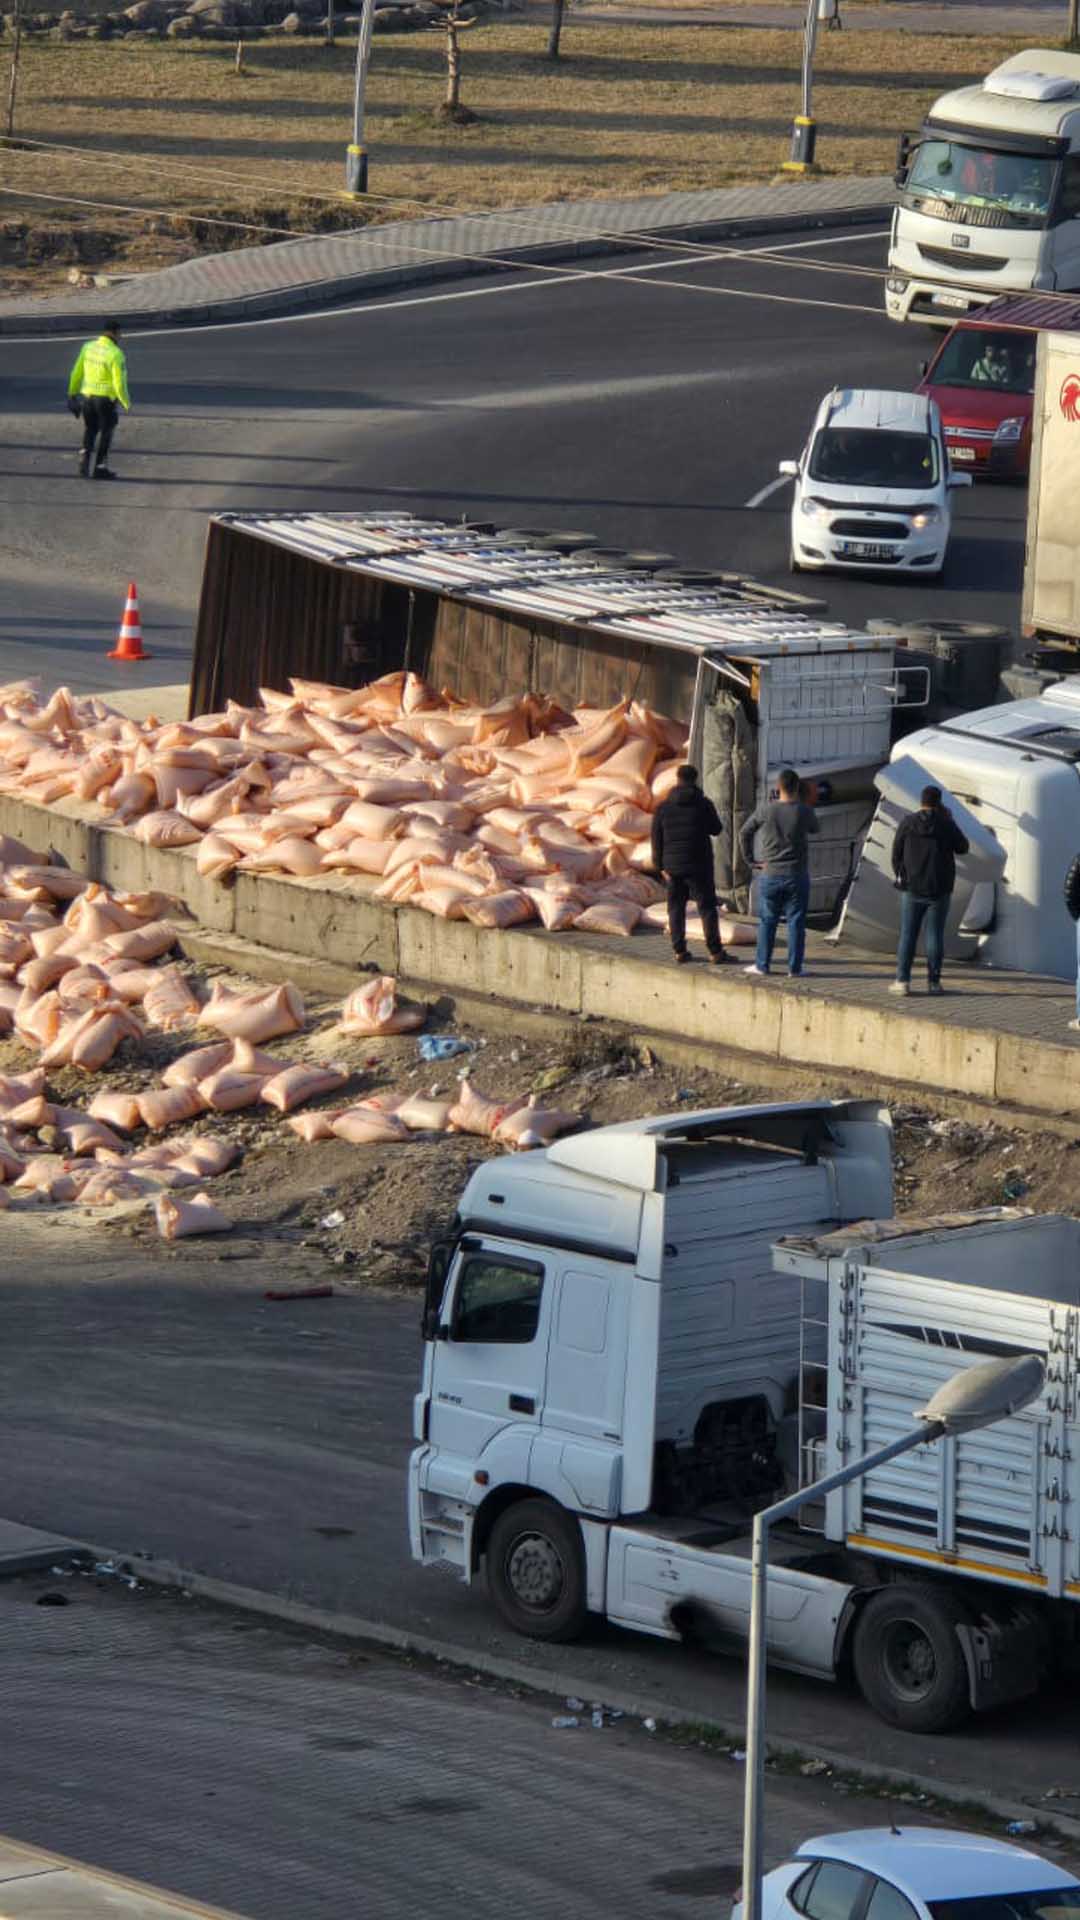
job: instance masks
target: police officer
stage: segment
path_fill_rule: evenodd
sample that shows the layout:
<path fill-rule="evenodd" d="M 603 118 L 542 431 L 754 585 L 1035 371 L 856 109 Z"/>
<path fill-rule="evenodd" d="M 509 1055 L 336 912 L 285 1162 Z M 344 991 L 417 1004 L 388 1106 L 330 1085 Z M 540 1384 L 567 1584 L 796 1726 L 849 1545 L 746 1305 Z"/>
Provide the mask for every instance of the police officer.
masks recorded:
<path fill-rule="evenodd" d="M 118 416 L 118 405 L 130 409 L 125 356 L 118 343 L 120 328 L 116 322 L 108 322 L 99 338 L 83 344 L 70 376 L 68 389 L 69 407 L 83 419 L 83 438 L 77 467 L 81 476 L 90 477 L 94 454 L 93 477 L 101 481 L 116 478 L 106 462 Z"/>

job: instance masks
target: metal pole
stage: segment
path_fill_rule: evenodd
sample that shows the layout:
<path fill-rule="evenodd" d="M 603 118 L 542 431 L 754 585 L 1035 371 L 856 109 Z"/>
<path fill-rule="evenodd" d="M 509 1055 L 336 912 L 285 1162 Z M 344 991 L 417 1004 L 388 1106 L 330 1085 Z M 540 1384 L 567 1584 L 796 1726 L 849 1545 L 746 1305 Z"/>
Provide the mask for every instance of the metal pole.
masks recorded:
<path fill-rule="evenodd" d="M 373 27 L 374 0 L 362 0 L 362 5 L 358 33 L 354 85 L 352 140 L 347 150 L 346 165 L 346 193 L 357 197 L 367 192 L 368 157 L 364 141 L 366 83 Z"/>
<path fill-rule="evenodd" d="M 765 1681 L 767 1630 L 767 1566 L 769 1533 L 772 1525 L 798 1511 L 801 1507 L 861 1477 L 909 1450 L 935 1442 L 947 1432 L 945 1422 L 930 1422 L 759 1512 L 753 1522 L 751 1573 L 751 1610 L 748 1663 L 742 1896 L 744 1920 L 762 1920 L 763 1816 L 765 1742 Z"/>
<path fill-rule="evenodd" d="M 816 124 L 812 116 L 813 63 L 816 44 L 818 20 L 818 0 L 807 0 L 802 67 L 802 96 L 801 113 L 796 116 L 793 124 L 789 159 L 783 163 L 782 170 L 805 174 L 813 168 L 816 144 Z"/>

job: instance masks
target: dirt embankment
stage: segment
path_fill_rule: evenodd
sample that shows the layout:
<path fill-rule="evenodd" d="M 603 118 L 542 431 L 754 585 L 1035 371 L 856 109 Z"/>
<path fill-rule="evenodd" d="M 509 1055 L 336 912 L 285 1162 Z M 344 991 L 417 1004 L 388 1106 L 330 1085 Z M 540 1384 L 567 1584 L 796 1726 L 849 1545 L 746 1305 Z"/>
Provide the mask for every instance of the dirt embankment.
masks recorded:
<path fill-rule="evenodd" d="M 471 1169 L 497 1149 L 474 1135 L 414 1135 L 408 1142 L 358 1147 L 337 1139 L 303 1144 L 276 1113 L 257 1106 L 231 1115 L 208 1114 L 183 1131 L 208 1132 L 235 1140 L 243 1149 L 240 1163 L 208 1189 L 236 1224 L 228 1236 L 167 1246 L 158 1237 L 150 1207 L 123 1207 L 104 1217 L 73 1206 L 31 1216 L 24 1232 L 36 1248 L 45 1243 L 54 1259 L 75 1235 L 95 1248 L 95 1261 L 112 1245 L 120 1261 L 199 1263 L 256 1261 L 260 1280 L 272 1286 L 275 1272 L 287 1273 L 289 1285 L 420 1287 L 431 1243 L 446 1228 Z M 465 1072 L 482 1091 L 506 1099 L 531 1091 L 542 1103 L 575 1110 L 593 1127 L 664 1111 L 821 1096 L 821 1081 L 795 1072 L 784 1089 L 756 1085 L 713 1066 L 674 1067 L 617 1031 L 593 1023 L 553 1024 L 550 1034 L 516 1035 L 499 1027 L 457 1027 L 434 1013 L 427 1029 L 453 1032 L 468 1048 L 450 1061 L 424 1063 L 415 1035 L 347 1040 L 335 1030 L 341 1002 L 309 995 L 305 1033 L 273 1042 L 268 1050 L 287 1058 L 342 1062 L 351 1074 L 347 1091 L 318 1104 L 336 1106 L 379 1092 L 449 1094 Z M 1008 1205 L 1080 1213 L 1080 1139 L 949 1118 L 926 1108 L 894 1107 L 897 1212 L 921 1213 Z M 211 1035 L 153 1036 L 148 1046 L 91 1078 L 67 1070 L 49 1081 L 53 1098 L 80 1105 L 102 1087 L 144 1091 L 179 1052 Z M 24 1070 L 32 1058 L 19 1041 L 0 1043 L 0 1071 Z M 17 1245 L 22 1222 L 9 1213 L 0 1232 Z"/>

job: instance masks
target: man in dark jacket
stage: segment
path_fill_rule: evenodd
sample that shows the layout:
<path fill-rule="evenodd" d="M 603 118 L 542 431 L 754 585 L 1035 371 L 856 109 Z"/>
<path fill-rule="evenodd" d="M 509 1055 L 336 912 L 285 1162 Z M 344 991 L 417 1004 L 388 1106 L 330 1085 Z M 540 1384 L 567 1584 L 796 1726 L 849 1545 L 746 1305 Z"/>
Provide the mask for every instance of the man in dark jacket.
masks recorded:
<path fill-rule="evenodd" d="M 892 863 L 897 885 L 902 889 L 901 923 L 897 956 L 897 976 L 888 991 L 905 997 L 910 991 L 910 981 L 920 928 L 926 923 L 925 946 L 929 994 L 940 994 L 945 927 L 955 880 L 955 856 L 967 853 L 969 844 L 943 803 L 941 789 L 934 785 L 922 789 L 919 810 L 904 817 L 893 838 Z"/>
<path fill-rule="evenodd" d="M 668 798 L 657 808 L 652 825 L 652 859 L 667 881 L 669 931 L 676 961 L 684 965 L 692 959 L 686 945 L 686 905 L 692 895 L 700 914 L 707 946 L 712 964 L 723 964 L 727 958 L 720 941 L 711 840 L 721 832 L 721 822 L 713 804 L 699 789 L 697 770 L 689 763 L 679 767 L 676 784 Z"/>
<path fill-rule="evenodd" d="M 1071 918 L 1076 922 L 1077 958 L 1076 1017 L 1068 1023 L 1070 1030 L 1080 1031 L 1080 854 L 1077 854 L 1071 863 L 1065 878 L 1064 895 L 1066 908 Z"/>

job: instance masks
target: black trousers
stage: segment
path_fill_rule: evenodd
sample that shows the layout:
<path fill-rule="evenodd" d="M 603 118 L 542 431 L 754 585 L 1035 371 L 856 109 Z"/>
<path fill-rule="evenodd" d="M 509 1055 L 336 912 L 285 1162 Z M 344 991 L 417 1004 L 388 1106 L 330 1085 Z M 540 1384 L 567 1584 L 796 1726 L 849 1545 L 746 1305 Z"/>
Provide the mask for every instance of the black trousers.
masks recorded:
<path fill-rule="evenodd" d="M 676 954 L 686 951 L 686 907 L 688 898 L 692 898 L 700 913 L 707 947 L 710 954 L 721 952 L 718 918 L 718 907 L 714 877 L 710 870 L 689 875 L 667 875 L 667 899 L 669 931 L 673 948 Z"/>
<path fill-rule="evenodd" d="M 83 437 L 81 450 L 91 457 L 97 447 L 96 465 L 105 466 L 118 417 L 118 410 L 116 402 L 105 397 L 89 396 L 83 399 L 82 406 Z"/>

